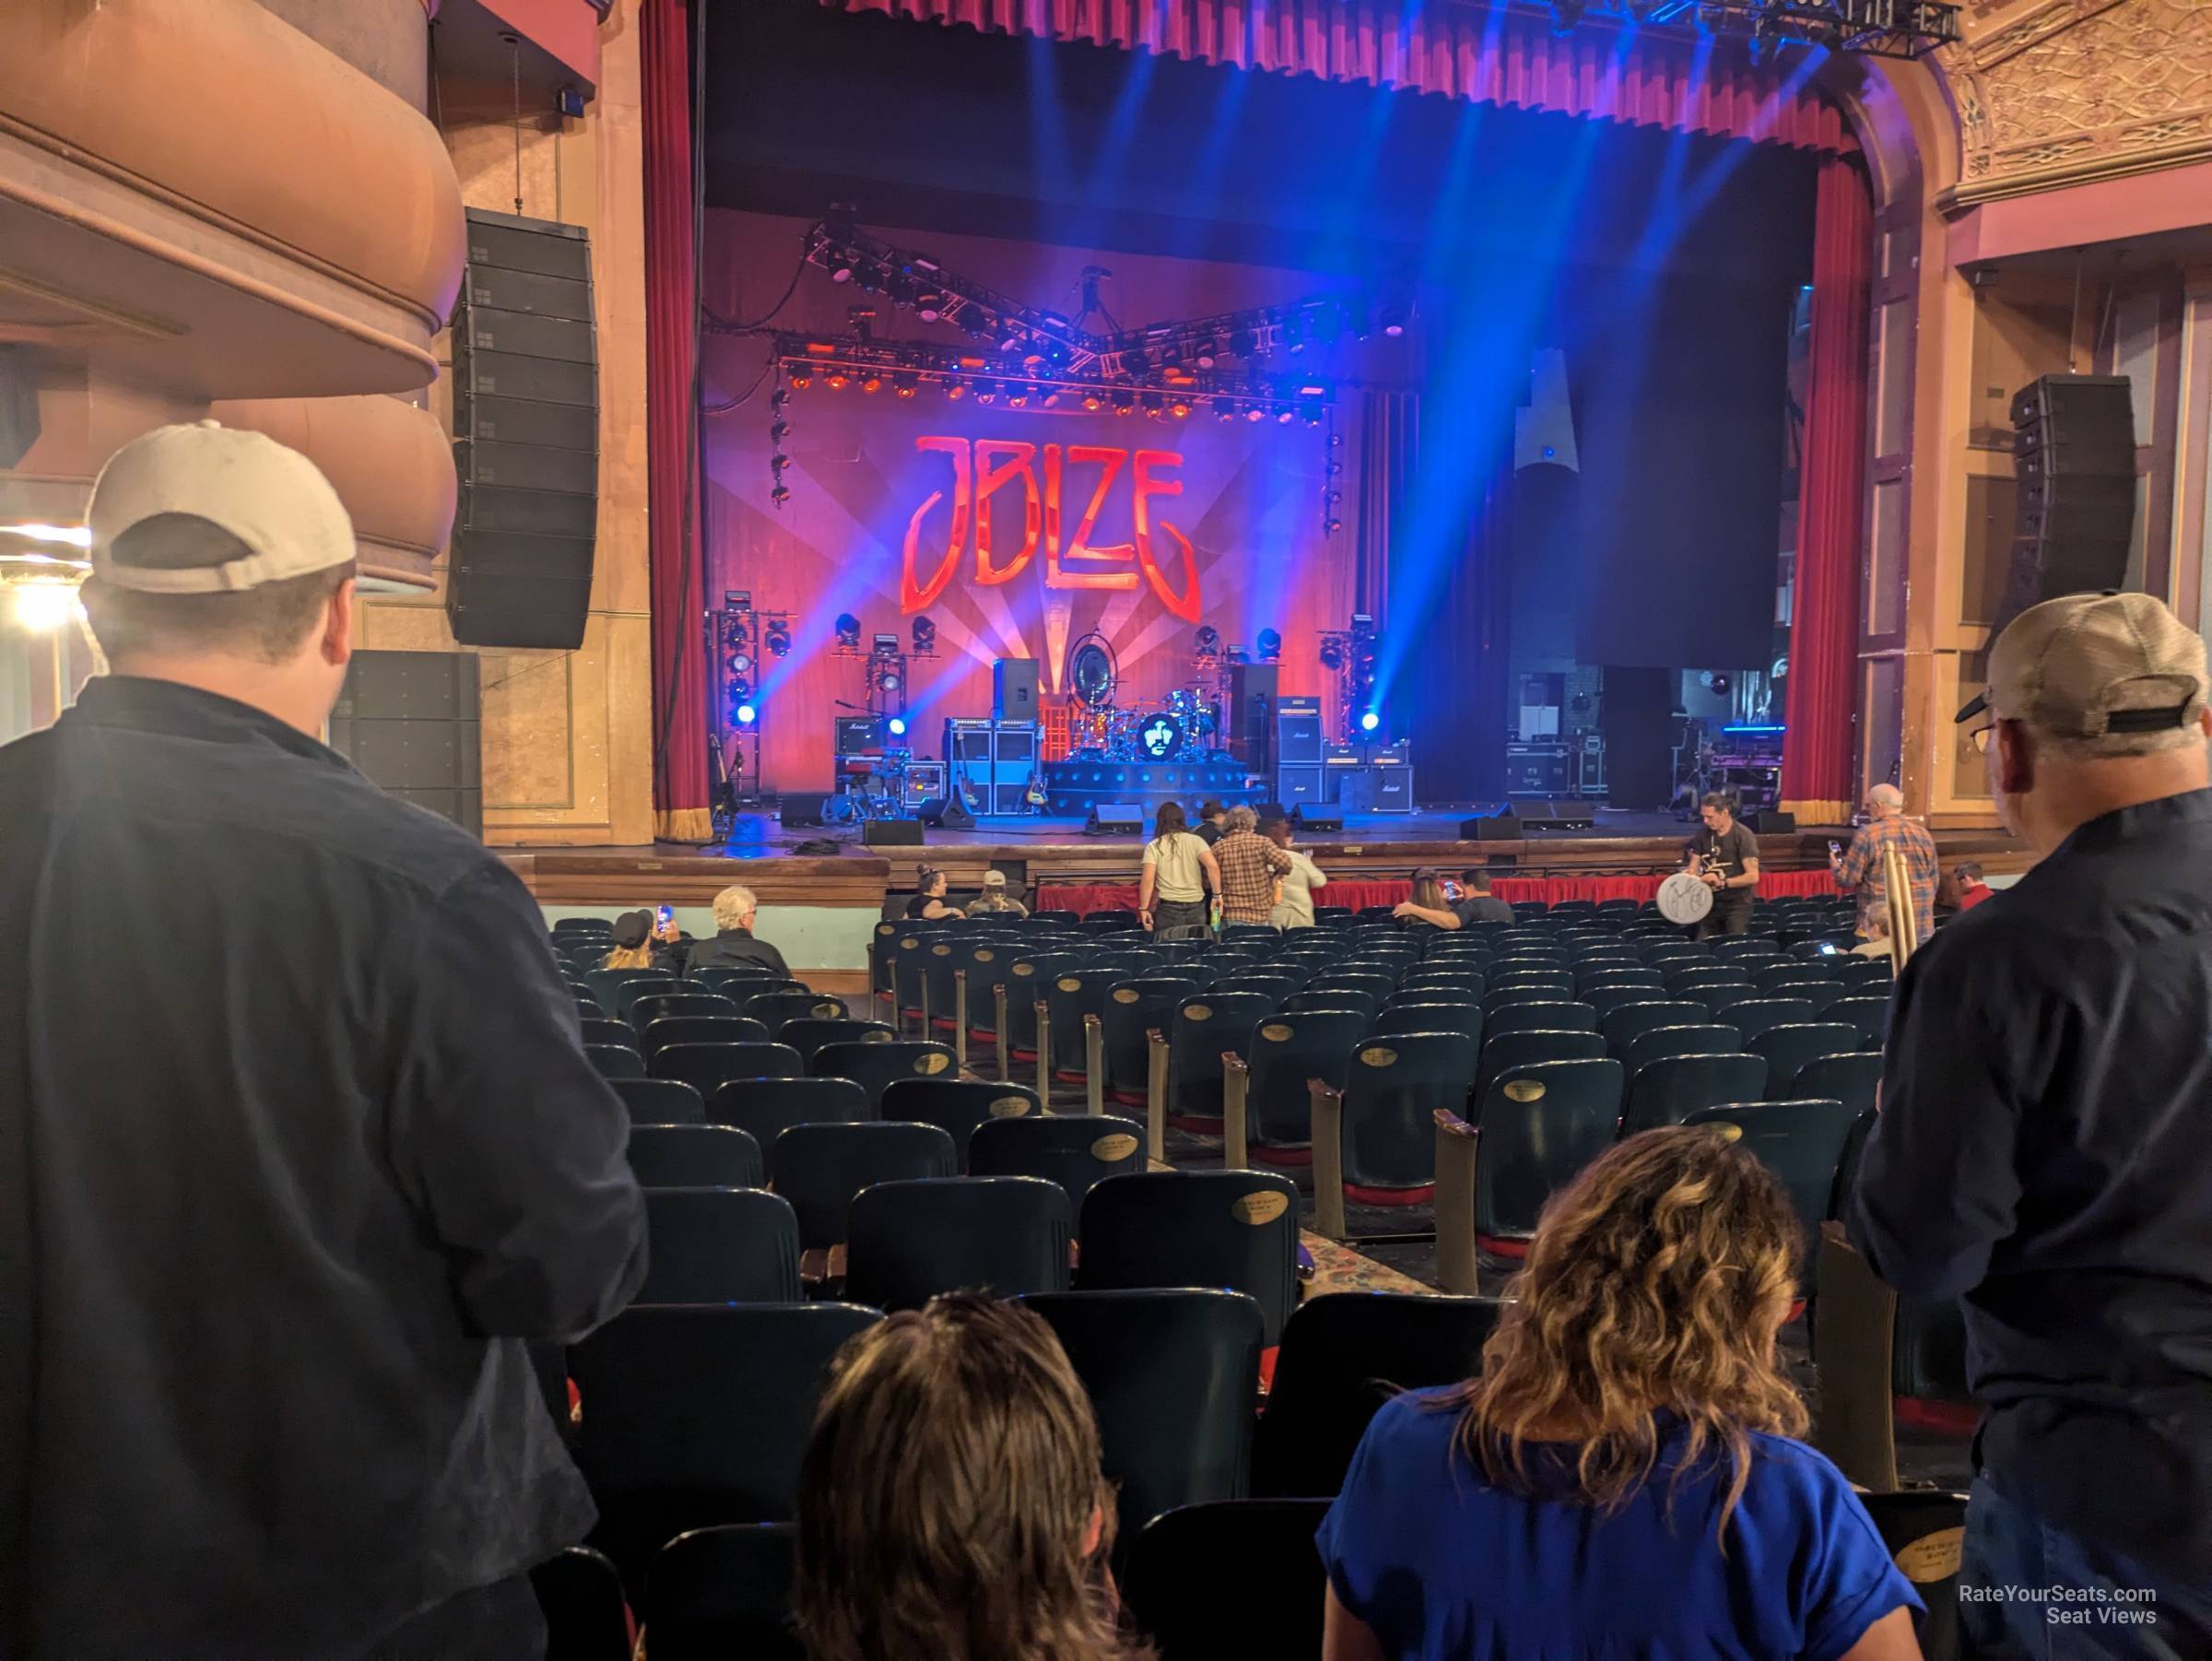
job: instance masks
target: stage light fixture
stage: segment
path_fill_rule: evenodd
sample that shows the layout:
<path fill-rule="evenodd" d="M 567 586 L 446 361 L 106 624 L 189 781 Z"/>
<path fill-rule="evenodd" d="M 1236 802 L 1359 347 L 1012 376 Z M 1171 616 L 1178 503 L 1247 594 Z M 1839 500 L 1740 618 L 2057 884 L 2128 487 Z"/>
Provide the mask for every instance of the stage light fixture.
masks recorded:
<path fill-rule="evenodd" d="M 787 503 L 793 497 L 789 487 L 780 482 L 772 486 L 770 496 L 772 504 L 780 508 Z"/>
<path fill-rule="evenodd" d="M 1259 631 L 1255 643 L 1261 661 L 1271 662 L 1279 660 L 1283 642 L 1279 631 L 1272 628 L 1266 628 Z"/>
<path fill-rule="evenodd" d="M 1327 535 L 1334 536 L 1342 532 L 1344 525 L 1341 519 L 1332 518 L 1325 522 L 1324 529 Z"/>
<path fill-rule="evenodd" d="M 812 383 L 812 374 L 803 369 L 793 371 L 789 378 L 789 383 L 793 388 L 803 389 L 809 387 Z"/>
<path fill-rule="evenodd" d="M 917 394 L 919 383 L 918 376 L 912 371 L 902 371 L 893 377 L 893 389 L 896 396 L 901 399 L 912 399 Z"/>
<path fill-rule="evenodd" d="M 936 625 L 929 616 L 924 614 L 914 617 L 912 625 L 912 637 L 913 651 L 918 654 L 927 654 L 934 652 L 937 632 Z"/>
<path fill-rule="evenodd" d="M 1229 422 L 1234 420 L 1236 412 L 1232 405 L 1225 400 L 1216 400 L 1213 408 L 1217 419 L 1222 422 Z"/>
<path fill-rule="evenodd" d="M 1203 625 L 1197 630 L 1194 639 L 1194 645 L 1197 655 L 1209 656 L 1218 654 L 1220 647 L 1220 638 L 1218 629 L 1211 625 Z"/>
<path fill-rule="evenodd" d="M 1191 412 L 1192 406 L 1186 398 L 1177 397 L 1169 404 L 1168 412 L 1173 418 L 1180 419 L 1187 418 Z"/>
<path fill-rule="evenodd" d="M 841 391 L 850 385 L 850 377 L 840 371 L 831 373 L 828 378 L 826 383 L 830 390 Z"/>
<path fill-rule="evenodd" d="M 757 707 L 751 701 L 738 703 L 735 713 L 737 724 L 742 726 L 749 726 L 755 724 L 758 714 Z"/>
<path fill-rule="evenodd" d="M 790 432 L 790 427 L 788 422 L 780 418 L 771 422 L 768 431 L 772 444 L 780 445 Z"/>
<path fill-rule="evenodd" d="M 1197 366 L 1204 370 L 1211 370 L 1216 367 L 1221 346 L 1218 336 L 1210 336 L 1200 343 L 1195 359 Z"/>
<path fill-rule="evenodd" d="M 860 642 L 862 625 L 856 617 L 849 613 L 842 613 L 836 618 L 834 626 L 837 644 L 840 649 L 856 649 Z"/>
<path fill-rule="evenodd" d="M 987 406 L 995 403 L 998 395 L 996 386 L 992 382 L 979 383 L 975 394 L 975 400 L 978 404 Z"/>
<path fill-rule="evenodd" d="M 772 474 L 779 477 L 787 470 L 791 464 L 790 458 L 780 451 L 771 454 L 770 464 Z"/>
<path fill-rule="evenodd" d="M 945 297 L 935 289 L 928 289 L 918 293 L 914 303 L 919 320 L 927 323 L 935 323 L 941 319 Z"/>
<path fill-rule="evenodd" d="M 871 371 L 861 380 L 859 388 L 865 394 L 872 395 L 879 391 L 883 384 L 882 376 Z"/>
<path fill-rule="evenodd" d="M 954 378 L 945 383 L 945 395 L 948 401 L 958 401 L 966 395 L 967 388 L 965 383 Z"/>
<path fill-rule="evenodd" d="M 1158 420 L 1163 413 L 1162 401 L 1159 394 L 1153 393 L 1144 394 L 1139 402 L 1142 412 L 1147 418 Z"/>
<path fill-rule="evenodd" d="M 904 718 L 898 716 L 891 716 L 887 723 L 887 730 L 889 736 L 896 737 L 904 736 L 908 731 L 908 724 Z"/>
<path fill-rule="evenodd" d="M 1381 724 L 1379 713 L 1371 709 L 1363 713 L 1359 719 L 1360 729 L 1363 733 L 1371 734 L 1377 730 Z"/>
<path fill-rule="evenodd" d="M 1290 425 L 1296 418 L 1296 414 L 1292 409 L 1286 408 L 1277 412 L 1277 419 L 1279 425 Z M 1317 418 L 1315 424 L 1319 424 Z"/>
<path fill-rule="evenodd" d="M 1127 416 L 1132 413 L 1135 406 L 1134 395 L 1125 390 L 1117 390 L 1112 395 L 1112 411 L 1117 416 Z"/>
<path fill-rule="evenodd" d="M 1010 407 L 1018 408 L 1026 407 L 1029 401 L 1029 394 L 1027 388 L 1018 383 L 1012 383 L 1007 390 L 1007 403 Z"/>
<path fill-rule="evenodd" d="M 1325 670 L 1335 671 L 1341 669 L 1345 663 L 1344 646 L 1341 638 L 1334 633 L 1324 635 L 1319 651 L 1319 662 Z"/>
<path fill-rule="evenodd" d="M 1082 399 L 1082 406 L 1086 411 L 1096 412 L 1103 406 L 1104 401 L 1100 395 L 1095 391 L 1086 392 Z"/>
<path fill-rule="evenodd" d="M 1387 338 L 1400 338 L 1405 333 L 1405 322 L 1403 313 L 1392 308 L 1383 313 L 1382 332 Z"/>
<path fill-rule="evenodd" d="M 1321 407 L 1317 404 L 1301 406 L 1300 415 L 1309 427 L 1318 428 L 1323 424 L 1324 417 Z"/>
<path fill-rule="evenodd" d="M 827 265 L 831 282 L 842 285 L 850 284 L 853 278 L 853 264 L 849 256 L 841 253 L 831 255 Z"/>
<path fill-rule="evenodd" d="M 1245 412 L 1246 419 L 1252 423 L 1258 423 L 1265 419 L 1265 410 L 1256 405 L 1247 408 Z"/>
<path fill-rule="evenodd" d="M 793 641 L 787 618 L 777 616 L 771 618 L 764 630 L 763 642 L 768 652 L 779 659 L 787 656 L 792 648 Z"/>
<path fill-rule="evenodd" d="M 916 304 L 920 292 L 920 287 L 912 277 L 902 272 L 891 274 L 886 283 L 886 293 L 895 305 L 911 309 Z"/>
<path fill-rule="evenodd" d="M 1241 358 L 1251 358 L 1258 352 L 1258 335 L 1251 329 L 1240 329 L 1230 335 L 1229 348 L 1230 355 Z"/>

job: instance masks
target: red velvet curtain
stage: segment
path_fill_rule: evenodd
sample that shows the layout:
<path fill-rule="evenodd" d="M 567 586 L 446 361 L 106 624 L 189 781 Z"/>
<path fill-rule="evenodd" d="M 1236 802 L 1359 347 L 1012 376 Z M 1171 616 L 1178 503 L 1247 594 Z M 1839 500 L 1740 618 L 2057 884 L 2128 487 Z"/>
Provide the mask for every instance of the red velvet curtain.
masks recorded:
<path fill-rule="evenodd" d="M 1542 15 L 1386 0 L 821 0 L 835 7 L 1069 41 L 1149 50 L 1208 64 L 1296 73 L 1730 137 L 1746 137 L 1833 152 L 1856 147 L 1839 112 L 1796 77 L 1751 63 L 1735 50 L 1701 52 L 1697 42 L 1647 36 L 1628 42 L 1619 32 L 1594 25 L 1558 37 Z"/>
<path fill-rule="evenodd" d="M 1855 159 L 1831 156 L 1820 166 L 1817 189 L 1808 387 L 1786 698 L 1782 806 L 1808 823 L 1839 824 L 1849 820 L 1852 802 L 1853 719 L 1857 696 L 1860 583 L 1869 368 L 1868 339 L 1872 251 L 1872 211 L 1866 177 Z"/>
<path fill-rule="evenodd" d="M 694 197 L 689 57 L 690 0 L 642 0 L 641 29 L 646 308 L 650 598 L 655 835 L 667 841 L 705 842 L 712 836 L 700 600 L 703 550 L 696 473 Z"/>

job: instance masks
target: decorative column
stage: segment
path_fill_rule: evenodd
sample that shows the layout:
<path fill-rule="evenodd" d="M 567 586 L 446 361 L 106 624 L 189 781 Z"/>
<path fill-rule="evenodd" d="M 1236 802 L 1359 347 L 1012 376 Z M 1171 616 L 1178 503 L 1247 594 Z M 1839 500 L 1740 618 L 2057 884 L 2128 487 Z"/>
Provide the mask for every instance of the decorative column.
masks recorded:
<path fill-rule="evenodd" d="M 1841 824 L 1851 814 L 1865 465 L 1872 218 L 1868 184 L 1856 157 L 1830 157 L 1821 164 L 1817 188 L 1808 394 L 1786 696 L 1781 807 L 1809 824 Z"/>

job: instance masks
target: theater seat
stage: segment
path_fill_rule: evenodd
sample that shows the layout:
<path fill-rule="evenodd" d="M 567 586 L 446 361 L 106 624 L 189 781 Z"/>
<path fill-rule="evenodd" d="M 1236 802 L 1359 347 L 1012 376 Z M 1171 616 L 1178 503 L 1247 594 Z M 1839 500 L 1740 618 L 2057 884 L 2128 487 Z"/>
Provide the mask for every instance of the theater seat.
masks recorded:
<path fill-rule="evenodd" d="M 547 1626 L 546 1661 L 628 1661 L 631 1646 L 630 1618 L 620 1576 L 612 1561 L 602 1552 L 585 1546 L 571 1546 L 530 1571 L 530 1580 Z"/>
<path fill-rule="evenodd" d="M 1227 1287 L 1257 1299 L 1265 1322 L 1265 1346 L 1274 1347 L 1297 1296 L 1298 1196 L 1294 1184 L 1279 1173 L 1212 1170 L 1207 1172 L 1145 1172 L 1107 1179 L 1090 1189 L 1080 1214 L 1081 1286 L 1085 1290 L 1200 1286 Z"/>
<path fill-rule="evenodd" d="M 940 1075 L 927 1078 L 910 1077 L 896 1079 L 885 1089 L 878 1107 L 886 1120 L 909 1120 L 939 1127 L 950 1137 L 960 1169 L 966 1169 L 971 1138 L 979 1125 L 1002 1118 L 1041 1117 L 1044 1111 L 1034 1091 L 1019 1085 Z"/>
<path fill-rule="evenodd" d="M 691 1187 L 650 1189 L 645 1196 L 648 1229 L 648 1269 L 635 1302 L 640 1304 L 709 1304 L 735 1302 L 762 1302 L 800 1298 L 798 1225 L 790 1203 L 758 1188 Z"/>
<path fill-rule="evenodd" d="M 762 1150 L 754 1138 L 741 1129 L 719 1125 L 677 1123 L 632 1125 L 628 1140 L 628 1155 L 634 1176 L 644 1188 L 719 1187 L 762 1188 L 765 1180 Z"/>
<path fill-rule="evenodd" d="M 1249 1490 L 1253 1394 L 1261 1353 L 1262 1315 L 1253 1298 L 1233 1291 L 1182 1289 L 1091 1290 L 1028 1297 L 1021 1300 L 1053 1326 L 1092 1401 L 1100 1427 L 1105 1476 L 1118 1488 L 1120 1535 L 1124 1549 L 1158 1513 L 1197 1501 L 1242 1497 Z"/>
<path fill-rule="evenodd" d="M 646 1652 L 653 1661 L 806 1661 L 805 1650 L 790 1625 L 795 1559 L 795 1526 L 786 1522 L 692 1528 L 670 1540 L 653 1560 L 644 1602 Z"/>
<path fill-rule="evenodd" d="M 1394 1206 L 1428 1204 L 1434 1197 L 1433 1113 L 1463 1106 L 1474 1080 L 1477 1051 L 1470 1037 L 1455 1031 L 1378 1036 L 1356 1046 L 1341 1093 L 1316 1079 L 1310 1090 L 1316 1228 L 1333 1239 L 1347 1239 L 1346 1205 Z"/>
<path fill-rule="evenodd" d="M 617 1078 L 607 1081 L 627 1107 L 632 1124 L 665 1125 L 700 1124 L 706 1121 L 705 1101 L 697 1088 L 679 1080 L 640 1078 Z"/>
<path fill-rule="evenodd" d="M 1330 1502 L 1317 1499 L 1249 1499 L 1183 1506 L 1157 1516 L 1129 1548 L 1123 1591 L 1132 1621 L 1155 1643 L 1159 1661 L 1220 1661 L 1223 1657 L 1309 1658 L 1320 1656 L 1326 1578 L 1314 1538 Z"/>
<path fill-rule="evenodd" d="M 1241 1055 L 1230 1051 L 1222 1056 L 1224 1082 L 1224 1165 L 1242 1170 L 1254 1159 L 1267 1165 L 1303 1166 L 1311 1162 L 1310 1081 L 1319 1078 L 1330 1088 L 1342 1090 L 1353 1050 L 1367 1031 L 1367 1017 L 1356 1009 L 1274 1011 L 1256 1022 Z"/>
<path fill-rule="evenodd" d="M 1058 1182 L 1078 1212 L 1090 1189 L 1107 1177 L 1143 1170 L 1143 1125 L 1125 1117 L 1084 1114 L 993 1118 L 976 1126 L 969 1144 L 968 1171 L 977 1176 L 1026 1175 Z"/>
<path fill-rule="evenodd" d="M 854 1197 L 849 1216 L 847 1295 L 888 1311 L 920 1307 L 937 1293 L 961 1290 L 986 1290 L 1004 1297 L 1067 1288 L 1072 1210 L 1065 1193 L 1057 1184 L 1029 1177 L 950 1177 L 876 1184 Z"/>
<path fill-rule="evenodd" d="M 1618 1060 L 1607 1059 L 1545 1062 L 1512 1068 L 1492 1080 L 1481 1098 L 1477 1125 L 1482 1137 L 1472 1200 L 1477 1248 L 1485 1255 L 1516 1260 L 1524 1257 L 1544 1205 L 1613 1141 L 1622 1108 L 1624 1069 Z M 1446 1202 L 1439 1193 L 1440 1218 Z"/>
<path fill-rule="evenodd" d="M 937 1126 L 921 1124 L 865 1122 L 797 1125 L 779 1133 L 768 1151 L 769 1171 L 776 1193 L 790 1201 L 796 1216 L 801 1249 L 806 1253 L 823 1251 L 846 1243 L 849 1211 L 856 1195 L 880 1182 L 955 1175 L 957 1170 L 953 1140 Z"/>

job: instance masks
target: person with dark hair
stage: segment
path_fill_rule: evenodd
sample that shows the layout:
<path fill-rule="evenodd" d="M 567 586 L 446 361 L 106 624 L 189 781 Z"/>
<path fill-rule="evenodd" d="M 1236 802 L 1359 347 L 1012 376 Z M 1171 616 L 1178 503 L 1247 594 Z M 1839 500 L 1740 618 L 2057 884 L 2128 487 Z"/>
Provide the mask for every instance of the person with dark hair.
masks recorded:
<path fill-rule="evenodd" d="M 2003 899 L 1959 916 L 1908 959 L 1893 997 L 1877 1120 L 1843 1213 L 1848 1233 L 1881 1279 L 1911 1298 L 1959 1301 L 1964 1318 L 1969 1384 L 1983 1407 L 1963 1545 L 1961 1625 L 1975 1655 L 2212 1657 L 2212 724 L 2205 641 L 2153 595 L 2073 595 L 2028 608 L 1994 640 L 1985 691 L 1961 710 L 2003 822 L 2038 858 Z M 2070 1620 L 2088 1604 L 2127 1605 L 2138 1619 L 2092 1627 Z"/>
<path fill-rule="evenodd" d="M 1216 845 L 1224 835 L 1228 833 L 1230 810 L 1224 804 L 1217 800 L 1207 800 L 1199 810 L 1199 821 L 1193 833 L 1210 847 Z"/>
<path fill-rule="evenodd" d="M 1325 1661 L 1456 1661 L 1478 1655 L 1802 1656 L 1822 1661 L 1919 1661 L 1912 1620 L 1924 1608 L 1842 1474 L 1801 1441 L 1809 1417 L 1784 1372 L 1776 1339 L 1794 1299 L 1803 1233 L 1786 1191 L 1754 1155 L 1704 1125 L 1644 1131 L 1609 1149 L 1550 1201 L 1475 1377 L 1457 1386 L 1397 1395 L 1373 1419 L 1316 1541 L 1326 1573 Z"/>
<path fill-rule="evenodd" d="M 905 912 L 907 919 L 935 921 L 959 917 L 964 913 L 947 901 L 947 880 L 946 873 L 924 865 L 917 867 L 917 891 L 909 901 Z"/>
<path fill-rule="evenodd" d="M 1737 820 L 1735 795 L 1715 791 L 1703 796 L 1700 808 L 1705 829 L 1692 836 L 1686 848 L 1686 867 L 1713 889 L 1712 909 L 1695 925 L 1695 937 L 1701 939 L 1718 936 L 1739 936 L 1747 934 L 1760 873 L 1758 841 L 1748 828 Z"/>
<path fill-rule="evenodd" d="M 1089 1397 L 1048 1325 L 1020 1304 L 962 1292 L 936 1298 L 922 1310 L 895 1313 L 849 1339 L 834 1359 L 801 1464 L 793 1614 L 809 1661 L 869 1661 L 926 1656 L 935 1661 L 1138 1661 L 1141 1654 L 1115 1637 L 1116 1602 L 1108 1569 L 1114 1510 Z"/>
<path fill-rule="evenodd" d="M 1961 862 L 1954 867 L 1953 875 L 1957 909 L 1961 913 L 1970 911 L 1994 897 L 1994 891 L 1987 883 L 1982 867 L 1974 862 Z"/>
<path fill-rule="evenodd" d="M 1291 857 L 1292 866 L 1280 878 L 1277 901 L 1269 920 L 1279 929 L 1296 929 L 1315 927 L 1314 891 L 1325 888 L 1328 878 L 1308 855 L 1293 845 L 1291 827 L 1288 817 L 1278 811 L 1271 813 L 1258 824 L 1259 833 Z"/>
<path fill-rule="evenodd" d="M 521 1661 L 545 1655 L 546 1633 L 527 1571 L 586 1535 L 595 1512 L 546 1405 L 525 1341 L 570 1342 L 623 1308 L 645 1273 L 644 1204 L 625 1156 L 628 1113 L 582 1052 L 578 1016 L 535 901 L 505 864 L 453 824 L 385 796 L 319 740 L 354 649 L 354 531 L 335 490 L 306 458 L 261 435 L 207 424 L 156 429 L 118 451 L 92 489 L 87 612 L 112 666 L 51 728 L 0 750 L 0 902 L 16 948 L 0 965 L 0 1652 L 18 1661 L 86 1656 Z"/>
<path fill-rule="evenodd" d="M 1205 928 L 1208 923 L 1207 889 L 1218 891 L 1219 871 L 1213 851 L 1201 837 L 1186 829 L 1183 811 L 1177 802 L 1164 802 L 1156 812 L 1155 835 L 1144 850 L 1137 912 L 1140 923 L 1158 936 L 1181 935 Z"/>
<path fill-rule="evenodd" d="M 1435 867 L 1420 867 L 1413 873 L 1414 893 L 1411 899 L 1394 907 L 1393 916 L 1400 920 L 1425 923 L 1439 928 L 1456 930 L 1480 923 L 1512 922 L 1513 915 L 1510 904 L 1490 895 L 1488 873 L 1477 866 L 1463 873 L 1462 881 L 1469 891 L 1455 900 L 1445 893 L 1441 871 Z"/>

